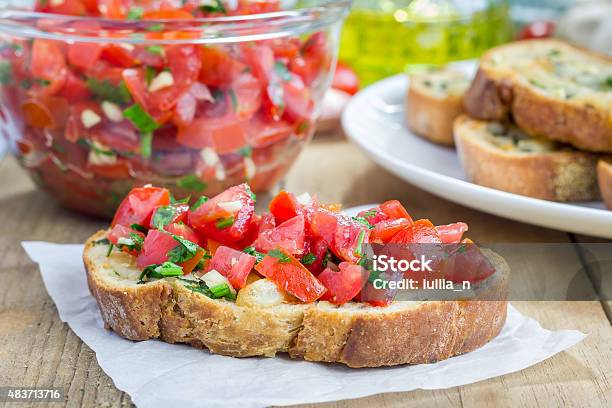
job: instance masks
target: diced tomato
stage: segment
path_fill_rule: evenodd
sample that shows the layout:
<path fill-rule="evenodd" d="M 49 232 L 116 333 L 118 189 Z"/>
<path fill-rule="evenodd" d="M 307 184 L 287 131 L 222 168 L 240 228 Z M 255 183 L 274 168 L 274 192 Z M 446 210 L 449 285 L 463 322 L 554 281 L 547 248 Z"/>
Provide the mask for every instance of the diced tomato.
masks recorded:
<path fill-rule="evenodd" d="M 248 130 L 249 143 L 255 148 L 261 148 L 266 147 L 287 139 L 290 137 L 294 130 L 294 126 L 283 120 L 275 121 L 271 121 L 264 118 L 260 114 L 253 117 L 248 124 Z"/>
<path fill-rule="evenodd" d="M 173 210 L 173 215 L 168 223 L 168 224 L 172 224 L 184 222 L 187 218 L 187 214 L 190 208 L 188 204 L 171 204 L 169 207 Z M 168 208 L 163 206 L 155 209 L 151 217 L 149 228 L 155 228 L 153 221 L 155 217 L 155 213 L 161 209 L 162 211 Z M 184 237 L 194 242 L 198 242 L 198 239 L 193 240 L 187 237 Z M 171 231 L 175 234 L 183 236 L 180 233 Z"/>
<path fill-rule="evenodd" d="M 366 219 L 370 225 L 375 225 L 384 220 L 388 220 L 389 216 L 382 211 L 379 206 L 371 209 L 359 212 L 357 216 Z"/>
<path fill-rule="evenodd" d="M 226 277 L 227 277 L 233 287 L 237 289 L 243 288 L 246 284 L 247 279 L 256 262 L 256 258 L 255 257 L 240 251 L 224 246 L 219 246 L 216 251 L 209 264 L 207 269 L 210 270 L 214 269 Z"/>
<path fill-rule="evenodd" d="M 445 225 L 435 227 L 438 234 L 442 242 L 446 244 L 457 243 L 461 241 L 463 235 L 468 229 L 468 224 L 461 222 Z"/>
<path fill-rule="evenodd" d="M 159 265 L 168 260 L 168 252 L 178 246 L 179 244 L 172 236 L 162 231 L 154 229 L 150 229 L 145 238 L 142 250 L 137 258 L 137 266 L 141 270 L 150 265 L 154 264 Z"/>
<path fill-rule="evenodd" d="M 310 225 L 311 234 L 315 237 L 324 240 L 330 247 L 333 243 L 335 233 L 338 222 L 338 218 L 335 213 L 331 212 L 331 211 L 319 208 L 313 213 Z"/>
<path fill-rule="evenodd" d="M 196 148 L 213 147 L 216 152 L 220 154 L 231 153 L 245 146 L 247 142 L 245 130 L 242 124 L 234 117 L 228 116 L 217 118 L 197 118 L 192 121 L 190 125 L 183 128 L 179 128 L 177 136 L 177 141 L 186 147 Z"/>
<path fill-rule="evenodd" d="M 136 103 L 138 104 L 146 110 L 148 109 L 147 100 L 148 102 L 148 93 L 146 87 L 145 76 L 144 69 L 140 68 L 130 68 L 122 70 L 122 77 L 125 83 L 128 90 Z"/>
<path fill-rule="evenodd" d="M 67 71 L 64 55 L 58 43 L 55 41 L 39 39 L 35 39 L 32 46 L 30 66 L 32 74 L 35 78 L 49 81 L 49 84 L 44 87 L 44 94 L 51 95 L 61 89 L 66 79 Z"/>
<path fill-rule="evenodd" d="M 495 267 L 476 245 L 472 243 L 459 243 L 446 246 L 447 255 L 442 262 L 441 267 L 441 271 L 445 279 L 450 280 L 456 283 L 462 283 L 463 281 L 476 282 L 480 281 L 489 277 L 495 273 Z"/>
<path fill-rule="evenodd" d="M 295 38 L 278 38 L 270 41 L 269 44 L 272 49 L 276 58 L 292 58 L 298 55 L 300 48 L 300 43 L 299 39 Z"/>
<path fill-rule="evenodd" d="M 403 218 L 399 218 L 397 219 L 391 219 L 383 220 L 377 223 L 374 228 L 371 232 L 370 237 L 370 242 L 377 243 L 386 243 L 390 241 L 397 233 L 409 226 L 412 225 L 413 221 L 409 219 Z"/>
<path fill-rule="evenodd" d="M 199 244 L 199 238 L 192 228 L 181 222 L 173 223 L 165 227 L 165 230 L 173 234 L 181 237 L 194 243 Z"/>
<path fill-rule="evenodd" d="M 270 214 L 274 215 L 277 226 L 293 218 L 302 213 L 302 205 L 297 200 L 296 196 L 292 193 L 284 191 L 281 191 L 273 198 L 269 205 Z"/>
<path fill-rule="evenodd" d="M 43 95 L 34 99 L 28 99 L 23 103 L 21 107 L 24 121 L 31 126 L 38 128 L 56 128 L 61 126 L 67 120 L 69 112 L 68 102 L 65 98 L 61 98 Z"/>
<path fill-rule="evenodd" d="M 260 233 L 254 245 L 258 251 L 266 253 L 278 247 L 282 248 L 292 255 L 300 255 L 304 253 L 305 222 L 303 214 L 286 221 L 274 228 Z"/>
<path fill-rule="evenodd" d="M 361 290 L 366 277 L 361 266 L 342 261 L 339 266 L 339 271 L 332 270 L 331 268 L 327 268 L 322 272 L 318 276 L 319 281 L 326 287 L 327 291 L 320 300 L 326 300 L 332 303 L 340 305 L 349 301 L 355 297 Z"/>
<path fill-rule="evenodd" d="M 275 62 L 274 58 L 274 54 L 271 48 L 263 44 L 245 43 L 241 43 L 241 49 L 248 65 L 251 69 L 254 75 L 266 86 L 274 72 L 274 66 Z"/>
<path fill-rule="evenodd" d="M 103 44 L 94 42 L 83 42 L 79 41 L 69 45 L 68 50 L 68 62 L 73 66 L 81 68 L 86 70 L 92 67 L 99 59 L 104 47 Z M 73 27 L 77 30 L 86 30 L 92 32 L 100 32 L 100 25 L 96 22 L 90 21 L 74 22 Z"/>
<path fill-rule="evenodd" d="M 235 246 L 244 236 L 248 235 L 249 231 L 253 226 L 251 222 L 254 212 L 254 201 L 251 195 L 250 188 L 245 184 L 241 184 L 233 187 L 210 199 L 195 210 L 188 213 L 188 223 L 199 233 L 203 235 L 214 239 L 228 246 Z"/>
<path fill-rule="evenodd" d="M 415 243 L 443 243 L 434 225 L 426 219 L 416 221 L 396 234 L 389 242 L 394 243 L 408 244 Z"/>
<path fill-rule="evenodd" d="M 555 31 L 555 23 L 550 21 L 536 21 L 526 25 L 520 30 L 516 37 L 519 40 L 523 40 L 538 39 L 547 38 L 553 36 Z"/>
<path fill-rule="evenodd" d="M 316 257 L 313 263 L 304 266 L 317 276 L 324 268 L 323 264 L 329 247 L 325 240 L 321 239 L 312 239 L 307 245 L 306 253 Z"/>
<path fill-rule="evenodd" d="M 142 18 L 146 20 L 165 19 L 192 19 L 193 15 L 185 10 L 164 8 L 165 9 L 154 10 L 145 12 Z"/>
<path fill-rule="evenodd" d="M 281 4 L 280 0 L 259 0 L 255 1 L 249 0 L 239 0 L 238 5 L 236 12 L 240 14 L 254 14 L 267 13 L 281 10 Z"/>
<path fill-rule="evenodd" d="M 193 271 L 199 263 L 202 258 L 204 257 L 205 253 L 204 249 L 199 249 L 194 256 L 190 259 L 180 264 L 183 269 L 183 275 L 187 275 Z"/>
<path fill-rule="evenodd" d="M 362 256 L 362 245 L 369 243 L 370 230 L 364 224 L 357 222 L 346 216 L 338 214 L 338 220 L 335 231 L 333 244 L 331 246 L 332 251 L 342 260 L 355 263 L 359 262 Z"/>
<path fill-rule="evenodd" d="M 130 235 L 133 234 L 137 235 L 144 239 L 145 235 L 142 233 L 131 228 L 119 224 L 114 226 L 111 230 L 108 235 L 108 239 L 112 244 L 117 245 L 120 238 L 130 238 Z M 122 247 L 122 251 L 129 253 L 132 255 L 137 256 L 138 252 L 134 249 L 131 250 L 126 247 Z"/>
<path fill-rule="evenodd" d="M 258 111 L 261 106 L 262 101 L 261 96 L 261 85 L 257 79 L 252 75 L 248 73 L 244 73 L 237 77 L 232 84 L 236 107 L 236 114 L 239 119 L 249 119 Z"/>
<path fill-rule="evenodd" d="M 274 215 L 270 213 L 265 213 L 260 219 L 258 225 L 258 233 L 261 233 L 272 229 L 276 227 L 276 223 Z"/>
<path fill-rule="evenodd" d="M 105 46 L 101 53 L 100 58 L 108 61 L 113 64 L 121 67 L 128 68 L 133 67 L 136 63 L 135 59 L 132 54 L 131 50 L 125 48 L 119 45 L 110 44 Z"/>
<path fill-rule="evenodd" d="M 86 14 L 86 10 L 84 6 L 80 0 L 65 0 L 61 2 L 54 2 L 36 1 L 36 11 L 59 14 L 75 16 L 83 16 Z"/>
<path fill-rule="evenodd" d="M 132 189 L 128 195 L 124 198 L 116 212 L 111 225 L 113 226 L 119 224 L 129 226 L 133 224 L 137 224 L 145 227 L 149 226 L 151 216 L 156 207 L 170 204 L 170 194 L 168 190 L 164 188 L 150 187 L 140 187 Z"/>
<path fill-rule="evenodd" d="M 98 0 L 98 8 L 100 11 L 102 16 L 113 19 L 123 19 L 126 17 L 125 12 L 127 11 L 125 6 L 122 0 Z"/>
<path fill-rule="evenodd" d="M 68 102 L 72 103 L 85 100 L 92 96 L 84 81 L 68 70 L 65 82 L 60 92 L 60 95 L 66 98 Z"/>
<path fill-rule="evenodd" d="M 293 123 L 308 120 L 312 115 L 314 107 L 314 103 L 310 95 L 310 90 L 304 86 L 304 84 L 300 78 L 294 75 L 291 80 L 283 83 L 283 88 L 285 108 L 284 115 Z"/>
<path fill-rule="evenodd" d="M 403 218 L 408 219 L 412 221 L 412 219 L 408 212 L 398 200 L 391 200 L 385 202 L 380 205 L 380 210 L 390 218 L 395 219 Z"/>
<path fill-rule="evenodd" d="M 222 47 L 200 46 L 201 68 L 199 74 L 199 80 L 205 84 L 210 86 L 221 87 L 229 86 L 237 75 L 242 71 L 242 64 L 232 58 Z"/>
<path fill-rule="evenodd" d="M 341 90 L 351 95 L 353 95 L 357 93 L 359 89 L 359 79 L 355 72 L 345 64 L 338 62 L 336 68 L 331 86 L 336 89 Z"/>
<path fill-rule="evenodd" d="M 87 164 L 87 169 L 98 175 L 102 177 L 115 180 L 122 180 L 130 177 L 130 165 L 128 160 L 120 158 L 118 158 L 115 163 L 111 164 L 93 164 L 89 162 Z"/>
<path fill-rule="evenodd" d="M 316 301 L 325 293 L 326 289 L 311 272 L 307 269 L 295 258 L 285 251 L 279 248 L 278 251 L 283 254 L 283 260 L 270 255 L 265 256 L 263 260 L 255 266 L 255 270 L 265 277 L 274 282 L 278 287 L 302 301 L 308 303 Z"/>
<path fill-rule="evenodd" d="M 139 153 L 141 148 L 140 143 L 140 136 L 134 127 L 129 122 L 125 120 L 121 122 L 104 121 L 88 131 L 91 138 L 98 141 L 107 146 L 112 146 L 112 148 L 118 151 L 128 153 Z M 76 125 L 79 129 L 81 125 L 79 116 L 77 114 Z M 98 105 L 94 111 L 99 110 Z"/>

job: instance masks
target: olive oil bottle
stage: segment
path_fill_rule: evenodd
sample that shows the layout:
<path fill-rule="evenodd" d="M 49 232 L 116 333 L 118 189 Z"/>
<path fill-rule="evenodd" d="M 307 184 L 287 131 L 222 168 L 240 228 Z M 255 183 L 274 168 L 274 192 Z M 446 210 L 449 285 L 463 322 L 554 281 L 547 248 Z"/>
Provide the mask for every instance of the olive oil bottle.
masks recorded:
<path fill-rule="evenodd" d="M 512 27 L 507 3 L 503 0 L 354 0 L 352 9 L 344 25 L 341 41 L 340 58 L 347 63 L 356 71 L 364 85 L 403 71 L 412 72 L 430 65 L 441 65 L 449 62 L 479 57 L 485 50 L 511 39 Z"/>

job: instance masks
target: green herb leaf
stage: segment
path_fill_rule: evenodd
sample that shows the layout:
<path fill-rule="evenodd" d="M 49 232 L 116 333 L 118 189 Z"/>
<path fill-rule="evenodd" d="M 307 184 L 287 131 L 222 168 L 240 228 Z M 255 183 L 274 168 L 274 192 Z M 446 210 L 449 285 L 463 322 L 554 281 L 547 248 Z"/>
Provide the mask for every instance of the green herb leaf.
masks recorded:
<path fill-rule="evenodd" d="M 139 251 L 141 250 L 144 242 L 144 238 L 138 234 L 134 233 L 130 233 L 128 237 L 122 237 L 118 239 L 117 243 L 117 247 L 121 249 L 125 249 Z"/>
<path fill-rule="evenodd" d="M 364 242 L 365 236 L 365 232 L 363 229 L 362 232 L 361 230 L 357 239 L 357 243 L 354 251 L 354 255 L 360 257 L 363 255 L 362 246 Z"/>
<path fill-rule="evenodd" d="M 171 262 L 182 263 L 193 258 L 196 254 L 200 247 L 196 244 L 179 236 L 172 234 L 170 234 L 180 245 L 172 249 L 168 253 L 168 260 Z"/>
<path fill-rule="evenodd" d="M 5 60 L 4 61 L 0 61 L 0 84 L 5 85 L 9 85 L 12 81 L 13 76 L 12 71 L 12 66 L 10 62 Z"/>
<path fill-rule="evenodd" d="M 142 108 L 139 104 L 135 104 L 123 110 L 123 116 L 132 122 L 143 134 L 152 132 L 158 128 L 159 126 L 151 116 L 145 111 Z"/>
<path fill-rule="evenodd" d="M 257 200 L 257 197 L 255 193 L 253 193 L 249 185 L 246 185 L 246 191 L 254 202 L 258 201 Z"/>
<path fill-rule="evenodd" d="M 273 249 L 267 253 L 267 255 L 278 259 L 280 264 L 281 263 L 289 263 L 291 262 L 291 258 L 279 249 Z"/>
<path fill-rule="evenodd" d="M 201 180 L 198 176 L 194 174 L 190 174 L 183 177 L 176 182 L 177 186 L 188 190 L 201 192 L 205 190 L 207 186 L 207 184 Z"/>
<path fill-rule="evenodd" d="M 368 277 L 368 282 L 373 284 L 375 280 L 379 278 L 381 273 L 381 272 L 375 269 L 371 271 Z"/>
<path fill-rule="evenodd" d="M 203 5 L 199 7 L 202 12 L 207 13 L 221 13 L 226 14 L 227 12 L 222 2 L 222 0 L 215 0 L 211 3 L 215 3 L 213 4 L 209 4 Z"/>
<path fill-rule="evenodd" d="M 147 31 L 154 32 L 158 32 L 163 30 L 164 29 L 164 25 L 162 24 L 155 24 L 146 28 Z"/>
<path fill-rule="evenodd" d="M 287 68 L 286 65 L 279 61 L 276 61 L 274 67 L 275 71 L 278 75 L 283 81 L 289 81 L 293 78 L 291 74 Z"/>
<path fill-rule="evenodd" d="M 94 245 L 109 245 L 111 244 L 107 237 L 99 240 L 93 242 Z"/>
<path fill-rule="evenodd" d="M 327 251 L 323 259 L 322 264 L 323 268 L 327 267 L 328 262 L 331 260 L 331 253 L 328 251 Z"/>
<path fill-rule="evenodd" d="M 218 219 L 216 223 L 216 228 L 219 229 L 224 229 L 232 226 L 234 222 L 234 216 L 230 216 L 230 217 Z"/>
<path fill-rule="evenodd" d="M 145 48 L 150 53 L 155 55 L 162 56 L 164 55 L 164 49 L 162 46 L 158 45 L 152 45 Z"/>
<path fill-rule="evenodd" d="M 208 197 L 204 196 L 201 196 L 191 207 L 191 211 L 193 211 L 195 210 L 208 201 Z"/>
<path fill-rule="evenodd" d="M 131 223 L 130 228 L 131 228 L 135 230 L 146 234 L 147 230 L 145 227 L 139 224 L 134 224 L 136 223 L 132 224 Z"/>
<path fill-rule="evenodd" d="M 146 133 L 142 133 L 141 136 L 140 144 L 141 156 L 143 159 L 147 159 L 151 157 L 152 153 L 152 141 L 153 135 L 150 131 Z"/>
<path fill-rule="evenodd" d="M 188 204 L 191 198 L 191 196 L 190 195 L 179 200 L 175 199 L 175 198 L 171 193 L 170 198 L 171 205 L 172 204 Z"/>
<path fill-rule="evenodd" d="M 183 282 L 184 286 L 194 292 L 202 294 L 212 299 L 212 293 L 204 281 L 200 280 L 194 280 L 178 277 L 177 279 Z"/>
<path fill-rule="evenodd" d="M 243 249 L 244 254 L 245 253 L 254 256 L 256 259 L 256 263 L 258 263 L 262 261 L 265 256 L 266 255 L 256 250 L 253 246 L 250 246 Z"/>
<path fill-rule="evenodd" d="M 251 157 L 252 155 L 252 147 L 248 145 L 243 147 L 238 150 L 238 153 L 244 157 Z"/>
<path fill-rule="evenodd" d="M 232 104 L 233 109 L 236 113 L 238 110 L 239 106 L 237 97 L 233 89 L 230 89 L 228 90 Z"/>
<path fill-rule="evenodd" d="M 145 81 L 147 85 L 148 86 L 156 75 L 157 75 L 155 68 L 148 66 L 146 66 L 145 69 Z"/>
<path fill-rule="evenodd" d="M 366 218 L 362 217 L 352 217 L 352 219 L 366 226 L 370 229 L 374 228 L 374 226 L 373 226 L 368 222 Z"/>
<path fill-rule="evenodd" d="M 143 17 L 144 11 L 142 7 L 132 6 L 134 7 L 131 7 L 127 15 L 127 19 L 130 20 L 139 20 Z"/>
<path fill-rule="evenodd" d="M 315 255 L 312 253 L 306 253 L 308 254 L 304 255 L 300 262 L 304 265 L 309 265 L 313 264 L 316 260 L 317 259 Z"/>
<path fill-rule="evenodd" d="M 152 223 L 155 228 L 162 230 L 168 225 L 170 224 L 176 213 L 176 208 L 173 206 L 162 206 L 156 208 L 152 218 Z"/>
<path fill-rule="evenodd" d="M 124 82 L 122 81 L 117 85 L 112 84 L 109 80 L 104 80 L 100 81 L 92 77 L 86 78 L 86 85 L 91 92 L 100 100 L 106 100 L 121 105 L 128 104 L 131 100 L 130 94 Z"/>
<path fill-rule="evenodd" d="M 367 218 L 376 216 L 377 212 L 377 209 L 371 209 L 363 213 L 363 218 Z"/>
<path fill-rule="evenodd" d="M 109 257 L 111 253 L 114 246 L 115 245 L 111 243 L 109 247 L 107 252 L 106 257 Z"/>

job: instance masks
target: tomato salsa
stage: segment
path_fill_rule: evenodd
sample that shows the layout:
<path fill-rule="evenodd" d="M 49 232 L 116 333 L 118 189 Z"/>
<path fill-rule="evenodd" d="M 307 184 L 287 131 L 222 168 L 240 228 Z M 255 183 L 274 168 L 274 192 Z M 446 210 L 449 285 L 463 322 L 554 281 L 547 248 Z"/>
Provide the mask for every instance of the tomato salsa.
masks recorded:
<path fill-rule="evenodd" d="M 456 244 L 455 251 L 466 255 L 453 257 L 453 266 L 460 265 L 459 269 L 450 269 L 450 275 L 456 270 L 469 271 L 467 278 L 474 282 L 485 279 L 495 271 L 489 264 L 476 264 L 478 253 L 464 246 L 471 241 L 461 238 L 468 227 L 464 222 L 435 227 L 429 220 L 414 220 L 398 200 L 392 200 L 351 217 L 338 211 L 341 206 L 320 204 L 316 198 L 306 193 L 299 196 L 283 191 L 274 197 L 269 206 L 269 212 L 258 214 L 254 211 L 256 196 L 245 183 L 232 187 L 212 198 L 201 196 L 191 207 L 182 201 L 175 200 L 167 189 L 149 186 L 134 188 L 120 204 L 104 243 L 110 245 L 108 253 L 119 250 L 135 256 L 141 283 L 160 278 L 173 277 L 183 280 L 194 290 L 213 298 L 235 299 L 237 292 L 254 279 L 267 278 L 292 300 L 306 303 L 323 300 L 340 305 L 353 300 L 365 301 L 376 306 L 386 306 L 392 302 L 394 293 L 373 286 L 371 278 L 376 271 L 368 269 L 363 248 L 367 244 Z M 455 281 L 460 276 L 448 276 Z"/>
<path fill-rule="evenodd" d="M 4 109 L 15 129 L 4 126 L 3 132 L 10 133 L 21 162 L 31 173 L 35 181 L 65 204 L 95 214 L 110 215 L 131 188 L 151 183 L 165 187 L 180 197 L 198 194 L 214 195 L 233 185 L 247 181 L 255 192 L 268 190 L 280 180 L 312 133 L 319 103 L 329 82 L 336 50 L 336 36 L 331 26 L 297 34 L 283 33 L 270 39 L 200 42 L 202 38 L 219 37 L 212 19 L 281 11 L 280 0 L 201 1 L 97 0 L 37 0 L 34 10 L 50 18 L 37 17 L 36 27 L 64 39 L 3 37 L 0 43 L 0 93 Z M 247 19 L 233 24 L 235 31 L 250 24 Z M 58 14 L 79 17 L 56 20 L 52 17 Z M 78 35 L 79 41 L 70 40 L 71 35 Z"/>

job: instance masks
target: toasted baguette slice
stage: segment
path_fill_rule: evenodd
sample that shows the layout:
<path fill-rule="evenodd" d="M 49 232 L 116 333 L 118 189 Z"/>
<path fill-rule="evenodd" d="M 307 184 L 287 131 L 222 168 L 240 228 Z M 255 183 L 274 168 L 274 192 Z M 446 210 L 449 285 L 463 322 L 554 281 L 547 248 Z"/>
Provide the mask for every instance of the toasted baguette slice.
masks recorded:
<path fill-rule="evenodd" d="M 460 160 L 469 180 L 480 185 L 517 194 L 553 201 L 581 201 L 598 199 L 598 192 L 596 174 L 597 155 L 575 150 L 565 145 L 545 139 L 531 138 L 515 126 L 494 122 L 479 121 L 463 115 L 456 119 L 454 126 L 455 140 Z"/>
<path fill-rule="evenodd" d="M 239 291 L 236 302 L 211 298 L 191 290 L 180 279 L 168 278 L 137 285 L 138 273 L 133 256 L 116 251 L 107 257 L 108 244 L 96 242 L 107 236 L 105 231 L 99 231 L 87 241 L 83 255 L 90 291 L 96 299 L 106 326 L 122 337 L 133 340 L 159 339 L 171 343 L 186 343 L 199 348 L 206 348 L 213 353 L 236 357 L 271 356 L 286 351 L 291 357 L 322 362 L 338 362 L 353 367 L 372 367 L 435 362 L 479 348 L 497 335 L 505 322 L 507 303 L 504 299 L 508 289 L 509 266 L 500 256 L 488 250 L 486 255 L 497 271 L 481 284 L 487 300 L 395 302 L 387 307 L 375 307 L 353 301 L 339 307 L 324 301 L 308 304 L 297 303 L 282 294 L 272 282 L 266 279 L 255 280 Z"/>
<path fill-rule="evenodd" d="M 455 118 L 463 112 L 463 95 L 469 84 L 467 76 L 461 72 L 449 70 L 439 70 L 434 72 L 412 75 L 410 81 L 406 104 L 406 113 L 407 123 L 410 129 L 417 134 L 433 142 L 450 146 L 454 144 L 453 140 L 452 125 Z"/>
<path fill-rule="evenodd" d="M 597 171 L 599 187 L 602 197 L 608 209 L 612 210 L 612 160 L 600 160 L 597 167 Z"/>
<path fill-rule="evenodd" d="M 612 152 L 612 57 L 587 51 L 556 40 L 549 39 L 517 42 L 491 49 L 482 56 L 476 77 L 465 95 L 465 110 L 471 117 L 484 120 L 505 120 L 512 116 L 517 125 L 531 136 L 538 136 L 569 143 L 580 149 L 603 152 Z"/>

